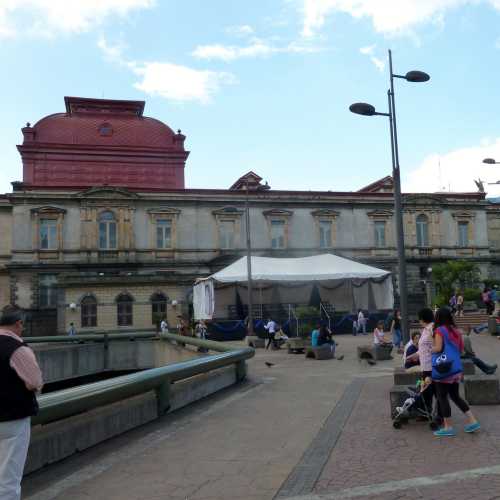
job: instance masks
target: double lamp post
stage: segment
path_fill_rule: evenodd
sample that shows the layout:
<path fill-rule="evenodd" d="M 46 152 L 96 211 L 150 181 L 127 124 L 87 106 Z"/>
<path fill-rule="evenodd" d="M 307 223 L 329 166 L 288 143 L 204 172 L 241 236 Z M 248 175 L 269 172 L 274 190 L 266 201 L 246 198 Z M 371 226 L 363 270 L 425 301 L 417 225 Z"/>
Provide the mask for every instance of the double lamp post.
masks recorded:
<path fill-rule="evenodd" d="M 402 323 L 402 331 L 403 339 L 405 343 L 409 340 L 408 299 L 404 237 L 401 187 L 399 158 L 395 104 L 394 81 L 395 78 L 403 79 L 409 82 L 427 82 L 431 77 L 426 73 L 419 71 L 410 71 L 404 75 L 394 74 L 393 70 L 391 49 L 388 53 L 390 76 L 390 87 L 387 92 L 388 104 L 388 112 L 377 112 L 374 106 L 370 104 L 361 102 L 352 104 L 349 108 L 351 112 L 365 116 L 385 116 L 389 118 L 392 165 L 392 173 L 394 189 L 394 210 L 397 240 L 398 272 L 400 308 Z"/>

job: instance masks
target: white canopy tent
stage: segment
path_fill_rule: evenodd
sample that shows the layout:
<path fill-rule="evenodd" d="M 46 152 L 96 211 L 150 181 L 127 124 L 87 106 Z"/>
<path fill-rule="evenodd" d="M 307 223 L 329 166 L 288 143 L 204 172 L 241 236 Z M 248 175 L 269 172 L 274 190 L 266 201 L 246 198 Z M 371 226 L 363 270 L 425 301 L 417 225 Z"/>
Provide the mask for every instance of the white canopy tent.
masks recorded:
<path fill-rule="evenodd" d="M 368 310 L 385 310 L 393 308 L 393 286 L 390 272 L 369 266 L 352 260 L 329 254 L 324 254 L 301 258 L 288 258 L 252 257 L 253 304 L 292 303 L 307 303 L 315 285 L 323 302 L 333 304 L 337 310 L 354 311 L 360 308 Z M 227 316 L 228 306 L 235 304 L 237 294 L 242 303 L 246 303 L 247 287 L 247 257 L 242 257 L 234 263 L 205 279 L 197 281 L 194 287 L 193 302 L 195 319 L 223 318 Z"/>

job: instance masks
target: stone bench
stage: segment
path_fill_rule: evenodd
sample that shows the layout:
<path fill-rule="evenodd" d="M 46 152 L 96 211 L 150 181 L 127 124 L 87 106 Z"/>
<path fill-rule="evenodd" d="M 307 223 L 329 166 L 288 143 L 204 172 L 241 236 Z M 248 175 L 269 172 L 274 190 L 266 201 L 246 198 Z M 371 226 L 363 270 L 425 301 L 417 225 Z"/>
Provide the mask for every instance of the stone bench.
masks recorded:
<path fill-rule="evenodd" d="M 333 353 L 331 347 L 328 345 L 322 345 L 324 346 L 315 347 L 309 346 L 306 348 L 305 355 L 306 358 L 310 358 L 318 360 L 333 359 Z"/>
<path fill-rule="evenodd" d="M 357 347 L 357 356 L 359 360 L 367 359 L 376 360 L 388 360 L 392 359 L 391 353 L 392 349 L 377 346 L 369 345 L 363 345 Z"/>
<path fill-rule="evenodd" d="M 256 336 L 248 336 L 246 337 L 247 345 L 254 348 L 264 348 L 265 346 L 265 339 L 260 338 Z"/>
<path fill-rule="evenodd" d="M 421 378 L 421 373 L 417 371 L 407 372 L 405 368 L 401 367 L 396 367 L 394 370 L 394 376 L 393 374 L 394 382 L 395 386 L 414 386 L 419 378 Z"/>
<path fill-rule="evenodd" d="M 470 405 L 487 405 L 500 404 L 500 382 L 497 376 L 481 374 L 483 375 L 470 375 L 464 379 L 464 384 L 465 398 Z"/>
<path fill-rule="evenodd" d="M 286 343 L 288 351 L 288 353 L 295 353 L 293 354 L 303 353 L 307 346 L 307 344 L 306 340 L 300 337 L 296 337 L 292 338 L 289 338 Z"/>
<path fill-rule="evenodd" d="M 419 378 L 421 378 L 421 373 L 418 371 L 412 371 L 408 372 L 405 368 L 401 367 L 396 367 L 394 370 L 394 384 L 397 385 L 410 386 L 414 386 Z M 472 361 L 468 359 L 463 359 L 462 361 L 464 373 L 465 376 L 475 375 L 475 367 Z"/>

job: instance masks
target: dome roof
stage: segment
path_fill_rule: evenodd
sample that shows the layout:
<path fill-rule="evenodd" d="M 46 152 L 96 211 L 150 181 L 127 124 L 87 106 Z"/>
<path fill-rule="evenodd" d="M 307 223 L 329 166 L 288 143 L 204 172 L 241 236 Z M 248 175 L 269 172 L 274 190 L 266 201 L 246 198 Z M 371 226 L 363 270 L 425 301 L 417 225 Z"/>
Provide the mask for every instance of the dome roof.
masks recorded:
<path fill-rule="evenodd" d="M 92 146 L 173 148 L 175 135 L 170 127 L 158 120 L 142 116 L 144 101 L 125 101 L 90 99 L 65 97 L 67 112 L 50 115 L 42 119 L 35 124 L 33 138 L 36 143 Z"/>

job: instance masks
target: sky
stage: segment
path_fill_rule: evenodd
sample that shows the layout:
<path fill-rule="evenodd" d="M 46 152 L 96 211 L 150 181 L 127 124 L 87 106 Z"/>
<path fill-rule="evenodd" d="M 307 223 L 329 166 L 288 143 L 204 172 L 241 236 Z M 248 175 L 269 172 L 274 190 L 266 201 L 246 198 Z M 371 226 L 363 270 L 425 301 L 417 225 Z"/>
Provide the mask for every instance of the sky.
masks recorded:
<path fill-rule="evenodd" d="M 408 192 L 477 191 L 474 179 L 483 180 L 489 196 L 500 196 L 500 175 L 500 165 L 484 165 L 482 159 L 500 157 L 500 0 L 50 0 L 0 0 L 0 56 L 3 68 L 0 87 L 3 98 L 0 144 L 1 149 L 0 192 L 10 192 L 10 182 L 22 179 L 22 165 L 15 145 L 22 143 L 21 128 L 49 114 L 64 111 L 64 96 L 146 100 L 145 115 L 158 118 L 187 136 L 185 147 L 191 152 L 186 165 L 186 188 L 226 188 L 250 169 L 265 179 L 274 189 L 352 191 L 391 173 L 388 121 L 385 117 L 363 117 L 349 113 L 349 104 L 359 101 L 369 102 L 382 112 L 387 112 L 388 65 L 387 50 L 392 48 L 395 73 L 403 74 L 416 68 L 432 75 L 428 83 L 411 83 L 396 79 L 396 102 L 403 190 Z"/>

